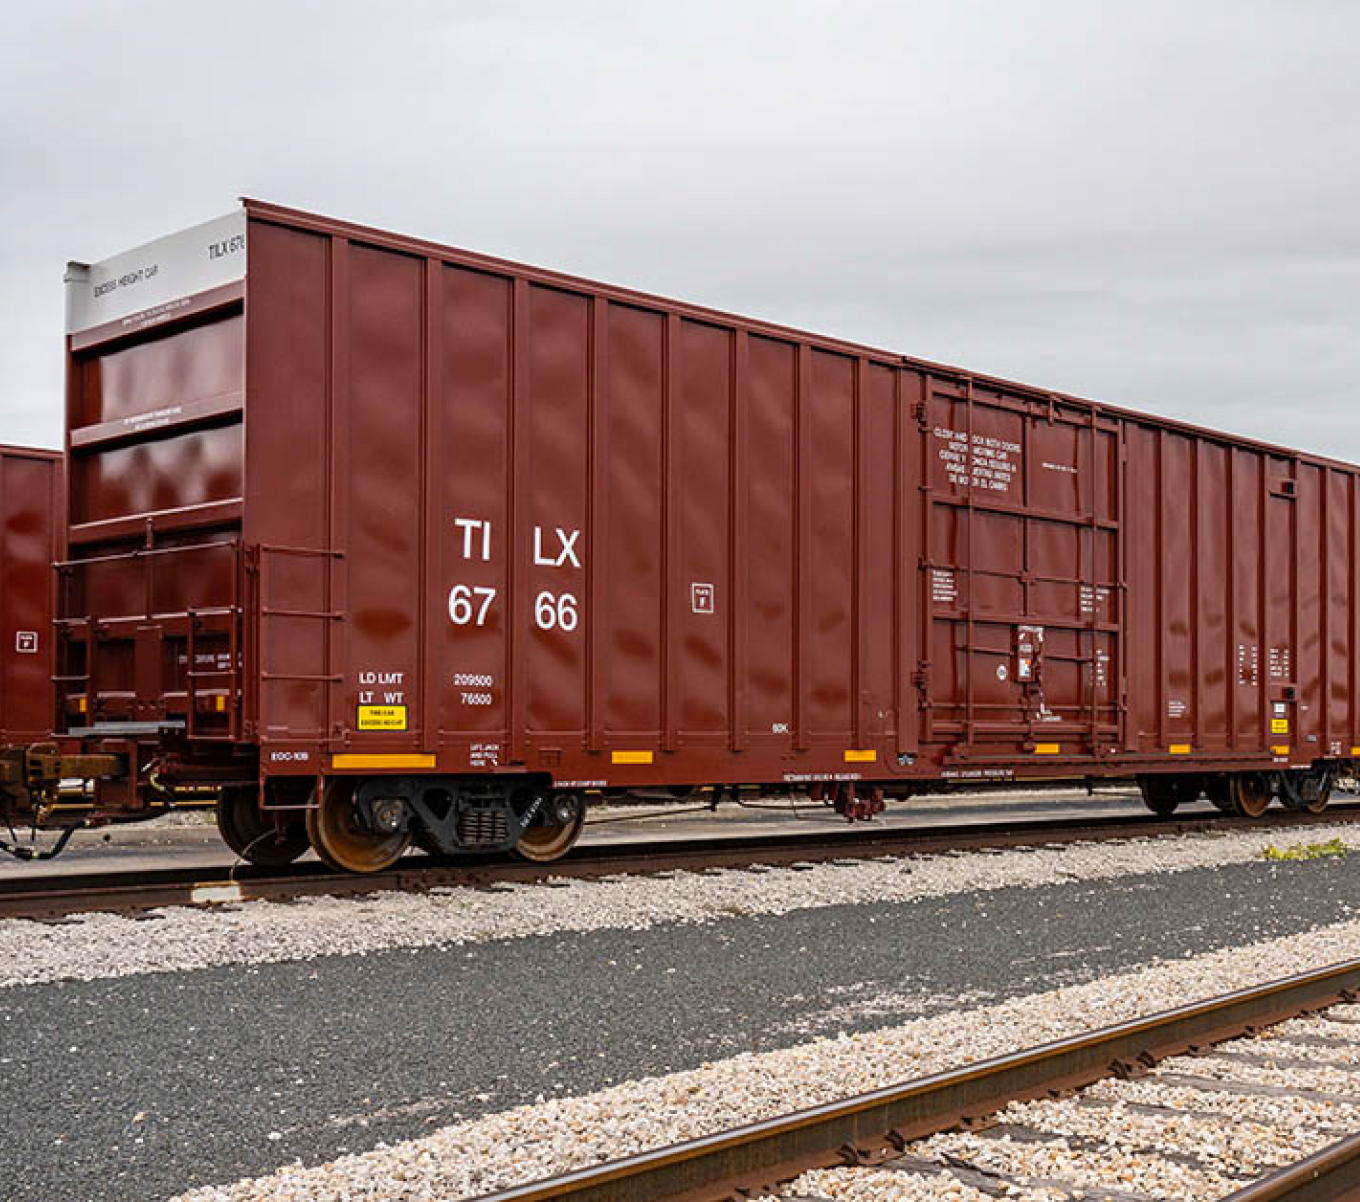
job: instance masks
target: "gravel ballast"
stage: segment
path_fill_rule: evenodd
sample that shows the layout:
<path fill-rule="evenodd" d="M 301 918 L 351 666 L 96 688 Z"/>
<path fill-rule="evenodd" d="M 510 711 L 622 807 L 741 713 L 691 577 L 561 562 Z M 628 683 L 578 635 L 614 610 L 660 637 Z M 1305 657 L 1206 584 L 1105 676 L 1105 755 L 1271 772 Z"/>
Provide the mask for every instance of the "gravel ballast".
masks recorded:
<path fill-rule="evenodd" d="M 535 936 L 48 983 L 0 990 L 0 1054 L 12 1113 L 23 1115 L 0 1148 L 0 1174 L 16 1197 L 55 1202 L 164 1197 L 196 1183 L 253 1177 L 300 1157 L 310 1165 L 513 1110 L 540 1097 L 577 1097 L 726 1060 L 742 1052 L 792 1049 L 814 1036 L 862 1033 L 1137 971 L 1142 965 L 1299 935 L 1356 917 L 1353 857 L 1307 861 L 1242 860 L 1207 869 L 1082 878 L 1066 873 L 973 893 L 954 888 L 911 900 L 821 906 L 675 922 L 650 921 L 638 929 L 614 925 Z M 822 888 L 857 897 L 868 889 L 859 872 L 882 881 L 880 864 L 837 867 Z M 998 855 L 944 856 L 954 879 L 985 880 Z M 739 881 L 756 904 L 769 872 L 732 872 L 706 880 Z M 126 923 L 143 943 L 154 946 L 170 917 Z M 537 888 L 546 901 L 565 890 Z"/>
<path fill-rule="evenodd" d="M 824 1040 L 768 1053 L 750 1053 L 664 1077 L 629 1082 L 582 1097 L 551 1100 L 446 1128 L 426 1137 L 309 1167 L 291 1166 L 268 1176 L 182 1194 L 186 1202 L 242 1202 L 246 1199 L 350 1199 L 464 1197 L 830 1101 L 1123 1020 L 1353 957 L 1360 949 L 1360 923 L 1349 922 L 1287 938 L 1154 966 L 1089 983 L 871 1032 Z"/>
<path fill-rule="evenodd" d="M 259 902 L 202 909 L 174 908 L 156 912 L 155 938 L 148 938 L 146 921 L 96 913 L 55 926 L 15 919 L 0 922 L 6 955 L 0 967 L 0 987 L 203 968 L 218 965 L 266 963 L 488 941 L 572 931 L 649 929 L 661 924 L 714 922 L 733 917 L 775 915 L 839 904 L 897 902 L 969 892 L 1048 885 L 1056 881 L 1098 881 L 1132 875 L 1173 873 L 1256 860 L 1268 845 L 1289 842 L 1289 833 L 1276 830 L 1081 844 L 1000 852 L 887 858 L 753 872 L 742 870 L 500 886 L 490 891 L 467 888 L 440 889 L 427 894 L 379 894 L 366 898 L 319 898 L 286 903 Z M 1355 836 L 1349 825 L 1307 828 L 1309 842 Z"/>
<path fill-rule="evenodd" d="M 979 1130 L 948 1132 L 910 1144 L 882 1168 L 840 1168 L 807 1172 L 779 1191 L 782 1198 L 844 1202 L 903 1202 L 942 1197 L 973 1198 L 978 1181 L 1017 1199 L 1066 1198 L 1114 1199 L 1173 1198 L 1190 1202 L 1212 1202 L 1351 1135 L 1360 1112 L 1360 1085 L 1352 1072 L 1335 1073 L 1336 1066 L 1360 1063 L 1360 1031 L 1355 1006 L 1341 1005 L 1321 1017 L 1297 1019 L 1219 1046 L 1206 1056 L 1176 1056 L 1159 1063 L 1149 1075 L 1133 1081 L 1108 1078 L 1070 1098 L 1011 1103 Z"/>
<path fill-rule="evenodd" d="M 570 1097 L 722 1060 L 744 1051 L 791 1047 L 819 1035 L 860 1032 L 1129 972 L 1157 957 L 1172 960 L 1302 932 L 1355 917 L 1353 867 L 1347 858 L 1307 862 L 1252 862 L 1179 873 L 1010 888 L 874 905 L 846 905 L 629 931 L 612 929 L 277 963 L 46 984 L 0 991 L 0 1029 L 12 1035 L 0 1050 L 11 1107 L 25 1116 L 0 1145 L 0 1175 L 17 1197 L 57 1202 L 162 1196 L 200 1181 L 224 1181 L 264 1173 L 299 1156 L 311 1164 L 530 1103 L 540 1096 Z M 158 921 L 144 922 L 145 939 L 155 940 Z"/>

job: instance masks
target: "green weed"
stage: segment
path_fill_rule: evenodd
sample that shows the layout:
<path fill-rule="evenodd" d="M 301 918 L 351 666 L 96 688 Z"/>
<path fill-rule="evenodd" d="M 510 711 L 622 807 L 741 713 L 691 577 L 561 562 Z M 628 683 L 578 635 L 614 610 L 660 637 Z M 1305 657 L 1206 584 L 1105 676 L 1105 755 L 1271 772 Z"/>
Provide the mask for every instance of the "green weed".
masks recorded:
<path fill-rule="evenodd" d="M 1338 836 L 1325 842 L 1301 843 L 1282 848 L 1277 847 L 1272 844 L 1266 846 L 1262 853 L 1264 859 L 1274 861 L 1312 860 L 1347 855 L 1348 849 Z"/>

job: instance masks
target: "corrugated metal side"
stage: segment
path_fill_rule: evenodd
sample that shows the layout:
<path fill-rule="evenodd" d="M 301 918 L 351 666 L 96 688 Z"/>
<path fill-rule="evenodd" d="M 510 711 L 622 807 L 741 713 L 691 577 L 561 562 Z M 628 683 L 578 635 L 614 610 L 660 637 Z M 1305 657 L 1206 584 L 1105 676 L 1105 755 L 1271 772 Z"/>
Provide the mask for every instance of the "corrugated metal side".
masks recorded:
<path fill-rule="evenodd" d="M 0 741 L 20 743 L 48 738 L 54 722 L 52 614 L 52 565 L 61 550 L 61 455 L 56 451 L 0 446 L 0 602 Z"/>
<path fill-rule="evenodd" d="M 903 605 L 897 548 L 911 539 L 900 507 L 914 503 L 915 450 L 901 428 L 897 368 L 876 359 L 577 288 L 379 245 L 336 231 L 256 218 L 250 223 L 246 543 L 257 544 L 279 590 L 264 605 L 336 617 L 262 618 L 259 730 L 285 765 L 312 764 L 306 753 L 322 727 L 329 751 L 438 754 L 446 771 L 521 764 L 590 779 L 656 776 L 665 760 L 682 779 L 769 779 L 816 761 L 847 775 L 845 751 L 875 748 L 879 776 L 896 771 L 896 748 L 914 746 L 914 706 L 899 741 L 895 626 Z M 647 768 L 616 764 L 614 752 L 652 754 Z"/>
<path fill-rule="evenodd" d="M 930 384 L 926 438 L 931 474 L 925 557 L 932 634 L 923 669 L 929 683 L 923 734 L 950 775 L 1003 773 L 1039 756 L 1058 769 L 1104 762 L 1129 768 L 1306 764 L 1318 758 L 1347 758 L 1358 741 L 1354 687 L 1356 478 L 1353 471 L 1158 422 L 1016 391 L 1009 395 L 958 378 Z M 1035 679 L 1019 681 L 1020 645 L 1028 626 L 1034 643 Z"/>
<path fill-rule="evenodd" d="M 1352 473 L 1213 440 L 1130 423 L 1128 477 L 1130 546 L 1129 641 L 1143 650 L 1129 665 L 1129 736 L 1132 749 L 1151 754 L 1186 754 L 1305 763 L 1320 757 L 1348 757 L 1357 740 L 1352 667 L 1357 604 L 1354 573 L 1355 477 Z"/>
<path fill-rule="evenodd" d="M 1357 487 L 1354 468 L 1187 426 L 255 204 L 250 207 L 246 544 L 260 546 L 259 731 L 280 771 L 315 771 L 319 751 L 426 756 L 441 771 L 536 768 L 563 780 L 672 782 L 1226 768 L 1347 756 L 1359 741 L 1355 692 Z"/>

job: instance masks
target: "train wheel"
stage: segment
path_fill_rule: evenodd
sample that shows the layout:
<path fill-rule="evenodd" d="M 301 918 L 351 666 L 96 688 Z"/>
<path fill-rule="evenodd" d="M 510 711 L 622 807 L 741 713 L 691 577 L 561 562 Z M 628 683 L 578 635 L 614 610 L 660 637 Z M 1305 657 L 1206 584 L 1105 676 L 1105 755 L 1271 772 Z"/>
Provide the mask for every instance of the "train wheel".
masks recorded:
<path fill-rule="evenodd" d="M 1303 808 L 1307 812 L 1317 814 L 1323 812 L 1329 804 L 1332 784 L 1332 778 L 1330 772 L 1324 772 L 1318 782 L 1315 796 L 1310 800 L 1305 801 Z"/>
<path fill-rule="evenodd" d="M 223 840 L 237 856 L 261 867 L 282 867 L 296 860 L 308 848 L 308 833 L 302 824 L 291 824 L 280 830 L 273 817 L 262 812 L 258 802 L 258 791 L 253 787 L 240 788 L 225 788 L 220 791 L 216 812 L 218 828 Z"/>
<path fill-rule="evenodd" d="M 362 822 L 355 806 L 356 781 L 348 778 L 334 778 L 327 783 L 317 806 L 307 811 L 306 829 L 312 847 L 323 861 L 336 870 L 357 873 L 377 872 L 391 866 L 407 848 L 412 838 L 408 829 L 387 833 L 370 831 Z"/>
<path fill-rule="evenodd" d="M 1309 770 L 1282 773 L 1280 779 L 1280 799 L 1289 809 L 1317 814 L 1323 812 L 1329 803 L 1332 786 L 1332 772 L 1328 770 L 1315 771 Z"/>
<path fill-rule="evenodd" d="M 1199 795 L 1201 786 L 1198 778 L 1190 775 L 1149 775 L 1138 778 L 1144 804 L 1155 814 L 1162 817 L 1169 817 L 1179 805 L 1194 801 Z"/>
<path fill-rule="evenodd" d="M 583 797 L 577 793 L 562 792 L 552 795 L 548 801 L 549 821 L 528 826 L 523 832 L 514 850 L 522 858 L 535 862 L 548 862 L 560 858 L 576 843 L 584 824 L 585 806 Z"/>
<path fill-rule="evenodd" d="M 1269 806 L 1273 798 L 1273 782 L 1267 773 L 1233 773 L 1230 784 L 1234 812 L 1240 816 L 1253 818 L 1260 817 Z"/>
<path fill-rule="evenodd" d="M 1225 813 L 1235 813 L 1235 808 L 1232 798 L 1231 779 L 1227 774 L 1215 773 L 1206 777 L 1204 791 L 1207 798 L 1216 808 Z"/>

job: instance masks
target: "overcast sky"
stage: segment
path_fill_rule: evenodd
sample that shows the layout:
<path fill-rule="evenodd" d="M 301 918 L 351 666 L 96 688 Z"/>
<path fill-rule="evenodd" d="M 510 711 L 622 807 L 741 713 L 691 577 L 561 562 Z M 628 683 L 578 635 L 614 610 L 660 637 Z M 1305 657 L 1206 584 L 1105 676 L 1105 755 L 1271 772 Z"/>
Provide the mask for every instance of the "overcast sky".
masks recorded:
<path fill-rule="evenodd" d="M 63 264 L 96 259 L 229 210 L 240 194 L 259 197 L 1360 461 L 1360 4 L 1352 0 L 1137 0 L 933 0 L 929 3 L 492 3 L 88 2 L 5 0 L 0 19 L 0 441 L 57 445 L 61 437 Z"/>

